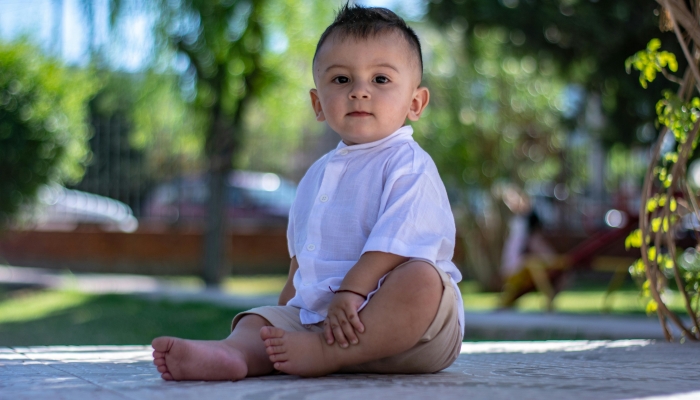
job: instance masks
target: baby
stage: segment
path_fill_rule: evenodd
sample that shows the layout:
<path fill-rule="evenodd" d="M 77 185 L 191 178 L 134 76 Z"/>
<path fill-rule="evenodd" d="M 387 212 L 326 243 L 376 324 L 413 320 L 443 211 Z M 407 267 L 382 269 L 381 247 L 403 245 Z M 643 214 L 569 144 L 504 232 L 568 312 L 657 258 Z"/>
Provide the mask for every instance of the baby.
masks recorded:
<path fill-rule="evenodd" d="M 429 101 L 429 90 L 421 86 L 422 60 L 419 39 L 403 20 L 387 9 L 345 5 L 320 38 L 313 61 L 313 76 L 316 87 L 309 92 L 317 121 L 325 121 L 342 139 L 338 146 L 311 166 L 301 181 L 289 216 L 288 243 L 291 259 L 289 277 L 276 306 L 258 307 L 235 316 L 230 336 L 220 341 L 195 341 L 163 336 L 152 340 L 154 363 L 164 380 L 234 380 L 280 372 L 303 376 L 319 376 L 331 373 L 430 373 L 440 371 L 454 362 L 460 351 L 464 321 L 461 296 L 456 284 L 462 277 L 452 261 L 456 229 L 446 192 L 433 161 L 412 138 L 412 128 L 404 122 L 418 120 Z"/>

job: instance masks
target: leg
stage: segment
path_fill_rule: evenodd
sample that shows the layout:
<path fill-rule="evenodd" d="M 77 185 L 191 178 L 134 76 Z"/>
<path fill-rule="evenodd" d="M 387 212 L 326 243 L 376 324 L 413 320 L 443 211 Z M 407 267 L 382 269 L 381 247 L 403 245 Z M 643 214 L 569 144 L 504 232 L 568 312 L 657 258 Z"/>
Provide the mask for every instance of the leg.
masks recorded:
<path fill-rule="evenodd" d="M 268 321 L 257 315 L 250 314 L 243 317 L 230 335 L 226 339 L 219 341 L 204 341 L 188 340 L 171 337 L 158 337 L 152 341 L 154 363 L 164 380 L 239 380 L 249 376 L 255 376 L 268 374 L 274 371 L 259 334 L 261 328 L 269 325 Z"/>
<path fill-rule="evenodd" d="M 274 368 L 286 373 L 305 376 L 318 376 L 334 372 L 345 366 L 356 365 L 401 353 L 413 347 L 427 330 L 437 313 L 442 294 L 442 281 L 435 268 L 425 262 L 415 261 L 394 270 L 387 278 L 378 292 L 361 312 L 360 317 L 366 328 L 365 332 L 358 335 L 359 343 L 344 349 L 337 345 L 327 345 L 321 333 L 289 332 L 268 326 L 261 329 L 260 333 L 265 342 L 270 359 L 274 364 Z"/>

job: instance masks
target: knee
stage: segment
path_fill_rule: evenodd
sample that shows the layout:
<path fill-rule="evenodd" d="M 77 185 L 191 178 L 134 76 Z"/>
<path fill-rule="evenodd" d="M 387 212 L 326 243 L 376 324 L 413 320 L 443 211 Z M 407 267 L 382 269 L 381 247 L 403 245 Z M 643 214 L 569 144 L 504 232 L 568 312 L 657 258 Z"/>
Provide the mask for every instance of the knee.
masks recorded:
<path fill-rule="evenodd" d="M 237 322 L 235 326 L 232 327 L 232 330 L 236 328 L 242 328 L 259 329 L 265 326 L 272 326 L 266 319 L 259 315 L 255 314 L 246 314 L 241 317 Z"/>
<path fill-rule="evenodd" d="M 391 280 L 412 292 L 426 290 L 432 293 L 442 294 L 442 280 L 439 274 L 433 266 L 426 262 L 417 260 L 408 263 L 396 269 L 387 277 L 387 281 Z"/>

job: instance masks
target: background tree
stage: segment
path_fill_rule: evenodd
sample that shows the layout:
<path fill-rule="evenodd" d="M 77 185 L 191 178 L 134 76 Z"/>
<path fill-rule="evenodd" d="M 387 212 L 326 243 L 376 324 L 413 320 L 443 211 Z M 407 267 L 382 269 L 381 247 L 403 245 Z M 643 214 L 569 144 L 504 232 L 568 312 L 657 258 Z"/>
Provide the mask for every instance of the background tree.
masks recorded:
<path fill-rule="evenodd" d="M 270 146 L 277 139 L 277 146 L 285 142 L 292 147 L 299 145 L 300 132 L 308 132 L 308 123 L 313 117 L 311 112 L 301 113 L 299 105 L 308 103 L 306 92 L 312 86 L 310 61 L 313 49 L 310 40 L 321 34 L 308 26 L 309 21 L 328 16 L 335 3 L 319 2 L 304 4 L 290 0 L 247 1 L 213 1 L 183 0 L 142 3 L 143 12 L 155 16 L 156 52 L 149 77 L 157 77 L 158 84 L 144 80 L 145 89 L 132 114 L 135 132 L 133 142 L 135 146 L 150 149 L 146 156 L 152 168 L 158 169 L 177 157 L 186 156 L 193 167 L 203 164 L 209 178 L 209 202 L 205 236 L 204 277 L 208 285 L 215 285 L 226 272 L 223 258 L 225 231 L 225 182 L 233 166 L 270 165 L 276 163 L 276 169 L 282 169 L 292 153 L 289 148 L 282 152 Z M 114 15 L 117 19 L 129 10 L 119 1 L 114 1 Z M 172 97 L 174 86 L 170 77 L 176 77 L 183 102 Z M 242 160 L 237 161 L 244 145 L 251 149 Z M 257 135 L 246 142 L 244 138 L 247 131 Z M 268 138 L 263 144 L 256 140 L 258 135 Z M 259 162 L 259 156 L 266 157 L 266 162 Z M 196 157 L 200 148 L 204 157 Z M 304 90 L 294 91 L 304 85 Z M 264 136 L 257 130 L 264 129 Z"/>
<path fill-rule="evenodd" d="M 8 223 L 21 207 L 32 202 L 39 186 L 53 182 L 75 182 L 81 178 L 88 155 L 87 142 L 90 134 L 87 123 L 87 103 L 98 87 L 95 81 L 84 72 L 68 69 L 55 60 L 42 56 L 38 49 L 23 41 L 12 44 L 0 43 L 0 168 L 3 172 L 0 176 L 0 227 Z"/>
<path fill-rule="evenodd" d="M 502 200 L 504 190 L 514 184 L 522 187 L 527 180 L 545 181 L 555 178 L 562 168 L 557 154 L 565 142 L 559 115 L 565 107 L 562 97 L 563 82 L 556 76 L 551 60 L 510 54 L 504 43 L 507 39 L 507 30 L 496 27 L 478 29 L 470 42 L 470 49 L 466 50 L 463 24 L 453 23 L 440 31 L 423 25 L 420 34 L 426 44 L 425 61 L 426 66 L 425 83 L 431 90 L 431 103 L 424 116 L 416 125 L 416 138 L 434 158 L 448 189 L 467 259 L 461 261 L 469 276 L 479 282 L 483 289 L 500 290 L 499 273 L 502 247 L 510 213 Z"/>
<path fill-rule="evenodd" d="M 678 50 L 671 33 L 658 33 L 658 6 L 652 2 L 641 2 L 633 0 L 611 0 L 607 1 L 585 0 L 467 0 L 434 2 L 430 4 L 428 16 L 433 21 L 455 21 L 469 27 L 465 30 L 467 47 L 476 29 L 491 26 L 498 26 L 507 29 L 507 39 L 504 44 L 511 55 L 530 55 L 538 59 L 551 59 L 567 81 L 581 85 L 590 96 L 599 96 L 607 124 L 598 132 L 605 144 L 610 145 L 617 142 L 630 143 L 638 140 L 638 128 L 654 120 L 654 106 L 658 93 L 663 89 L 669 87 L 667 82 L 654 82 L 645 90 L 629 80 L 623 66 L 630 52 L 645 46 L 650 36 L 655 34 L 672 50 Z"/>

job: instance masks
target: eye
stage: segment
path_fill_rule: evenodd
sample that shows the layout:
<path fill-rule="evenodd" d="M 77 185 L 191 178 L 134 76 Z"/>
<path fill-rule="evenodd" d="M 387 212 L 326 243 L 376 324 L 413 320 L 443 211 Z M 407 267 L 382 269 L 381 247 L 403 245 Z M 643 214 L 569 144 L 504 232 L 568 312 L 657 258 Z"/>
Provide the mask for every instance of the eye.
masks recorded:
<path fill-rule="evenodd" d="M 385 84 L 390 82 L 389 78 L 381 75 L 374 78 L 374 81 L 379 84 Z"/>
<path fill-rule="evenodd" d="M 344 84 L 349 82 L 349 78 L 345 76 L 336 76 L 332 81 L 332 82 L 340 84 Z"/>

